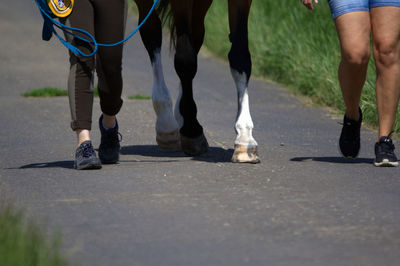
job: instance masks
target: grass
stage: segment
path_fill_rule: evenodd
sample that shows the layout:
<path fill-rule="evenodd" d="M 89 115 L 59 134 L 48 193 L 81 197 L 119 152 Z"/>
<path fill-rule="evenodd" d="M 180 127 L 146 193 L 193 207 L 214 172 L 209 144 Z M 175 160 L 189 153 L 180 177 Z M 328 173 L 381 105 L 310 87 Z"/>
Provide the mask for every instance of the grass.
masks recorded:
<path fill-rule="evenodd" d="M 99 97 L 98 86 L 96 85 L 93 90 L 93 93 L 94 97 Z"/>
<path fill-rule="evenodd" d="M 55 88 L 49 88 L 48 87 L 44 88 L 32 89 L 22 94 L 21 95 L 25 97 L 51 97 L 68 96 L 68 91 L 66 90 Z M 93 92 L 95 97 L 98 97 L 98 90 L 97 86 L 95 86 Z"/>
<path fill-rule="evenodd" d="M 16 210 L 10 206 L 0 206 L 0 265 L 9 266 L 65 266 L 69 265 L 60 253 L 60 237 L 54 236 L 52 240 L 48 241 L 43 231 L 32 221 L 28 221 L 23 215 L 21 211 Z"/>
<path fill-rule="evenodd" d="M 128 96 L 128 99 L 133 100 L 149 100 L 152 98 L 149 96 L 139 94 L 135 94 L 137 95 Z"/>
<path fill-rule="evenodd" d="M 339 113 L 343 113 L 345 109 L 337 77 L 337 69 L 340 59 L 339 43 L 333 21 L 331 17 L 327 1 L 320 1 L 314 12 L 310 12 L 298 1 L 289 4 L 285 1 L 260 0 L 253 1 L 249 21 L 249 44 L 252 57 L 253 67 L 252 71 L 253 75 L 275 81 L 286 86 L 294 93 L 304 95 L 312 99 L 314 103 L 335 108 Z M 209 51 L 222 58 L 226 59 L 230 48 L 227 12 L 227 1 L 214 1 L 206 18 L 206 28 L 205 45 Z M 361 105 L 364 115 L 364 121 L 371 126 L 377 127 L 377 116 L 375 98 L 375 66 L 371 56 L 367 78 L 362 94 Z M 397 120 L 394 128 L 396 132 L 400 132 L 400 119 Z M 397 118 L 400 118 L 400 108 L 397 113 Z"/>
<path fill-rule="evenodd" d="M 67 96 L 69 91 L 60 89 L 54 88 L 40 88 L 38 89 L 33 89 L 27 92 L 22 94 L 22 96 L 27 97 L 48 97 Z M 133 100 L 148 100 L 152 97 L 139 94 L 137 94 L 132 96 L 128 96 L 128 99 Z M 93 91 L 94 97 L 98 97 L 99 96 L 98 91 L 98 87 L 96 84 Z"/>
<path fill-rule="evenodd" d="M 67 96 L 68 94 L 69 93 L 65 90 L 54 88 L 49 88 L 45 87 L 47 88 L 41 88 L 29 90 L 29 91 L 22 94 L 22 96 L 27 97 L 50 97 L 63 96 Z"/>

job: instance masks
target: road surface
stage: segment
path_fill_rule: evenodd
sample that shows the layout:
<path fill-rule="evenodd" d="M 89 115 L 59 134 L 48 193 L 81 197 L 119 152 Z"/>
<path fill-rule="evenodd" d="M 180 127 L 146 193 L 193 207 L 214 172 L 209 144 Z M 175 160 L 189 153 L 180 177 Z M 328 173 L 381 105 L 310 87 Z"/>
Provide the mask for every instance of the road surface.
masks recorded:
<path fill-rule="evenodd" d="M 342 158 L 338 152 L 337 143 L 341 127 L 327 110 L 306 104 L 279 86 L 260 80 L 252 79 L 249 86 L 251 110 L 255 126 L 254 135 L 259 144 L 260 164 L 231 164 L 234 136 L 233 125 L 236 113 L 236 92 L 227 63 L 202 54 L 199 59 L 199 68 L 194 84 L 199 117 L 210 145 L 209 153 L 198 157 L 186 157 L 180 152 L 165 151 L 158 148 L 155 139 L 155 117 L 150 100 L 128 100 L 127 96 L 137 94 L 150 95 L 152 86 L 151 67 L 139 35 L 126 44 L 124 58 L 124 105 L 118 117 L 123 138 L 120 164 L 106 165 L 99 171 L 77 171 L 72 168 L 76 139 L 69 127 L 70 116 L 67 97 L 51 98 L 24 98 L 19 95 L 32 88 L 53 87 L 66 89 L 68 66 L 67 52 L 56 39 L 46 42 L 41 40 L 41 18 L 32 0 L 3 1 L 0 5 L 0 113 L 0 197 L 22 208 L 48 230 L 62 232 L 63 252 L 73 264 L 115 266 L 138 265 L 175 266 L 208 265 L 308 265 L 400 265 L 400 168 L 377 168 L 372 165 L 376 132 L 362 128 L 362 146 L 359 158 L 351 161 Z M 166 80 L 175 101 L 178 83 L 166 41 L 164 41 L 164 64 Z M 95 147 L 99 145 L 97 122 L 99 115 L 99 101 L 95 99 L 92 136 Z M 128 29 L 136 26 L 134 19 L 129 19 Z"/>

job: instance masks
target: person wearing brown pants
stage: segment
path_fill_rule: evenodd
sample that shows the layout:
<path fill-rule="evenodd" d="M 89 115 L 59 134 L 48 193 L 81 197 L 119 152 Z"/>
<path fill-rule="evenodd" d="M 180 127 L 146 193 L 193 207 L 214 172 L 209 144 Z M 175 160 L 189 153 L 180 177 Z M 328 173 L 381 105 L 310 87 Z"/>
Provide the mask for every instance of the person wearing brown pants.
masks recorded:
<path fill-rule="evenodd" d="M 123 44 L 112 47 L 99 47 L 98 51 L 94 57 L 86 57 L 78 56 L 70 51 L 70 69 L 68 81 L 68 88 L 70 108 L 72 120 L 71 125 L 72 130 L 76 132 L 78 141 L 78 147 L 76 151 L 74 165 L 75 169 L 101 169 L 101 163 L 116 163 L 119 158 L 119 149 L 118 124 L 115 116 L 120 110 L 123 102 L 121 98 L 122 88 L 122 66 Z M 106 44 L 118 42 L 123 39 L 124 35 L 127 11 L 127 0 L 76 0 L 72 12 L 63 22 L 68 26 L 84 30 L 93 35 L 97 42 Z M 98 89 L 102 114 L 99 120 L 99 125 L 102 137 L 99 149 L 99 159 L 97 157 L 90 139 L 90 133 L 92 121 L 94 71 L 98 75 Z M 94 45 L 67 34 L 65 35 L 67 40 L 86 54 L 90 54 L 94 50 Z M 73 32 L 83 37 L 79 32 Z"/>

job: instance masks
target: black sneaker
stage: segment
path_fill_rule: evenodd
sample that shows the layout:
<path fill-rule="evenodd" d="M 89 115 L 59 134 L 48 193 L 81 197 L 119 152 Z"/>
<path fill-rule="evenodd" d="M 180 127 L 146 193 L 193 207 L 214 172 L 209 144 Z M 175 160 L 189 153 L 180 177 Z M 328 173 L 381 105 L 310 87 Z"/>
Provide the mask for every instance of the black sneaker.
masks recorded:
<path fill-rule="evenodd" d="M 348 119 L 345 114 L 343 121 L 343 125 L 339 141 L 340 150 L 343 156 L 347 158 L 357 158 L 360 148 L 360 130 L 362 122 L 362 112 L 359 107 L 359 121 Z"/>
<path fill-rule="evenodd" d="M 74 168 L 79 170 L 90 169 L 100 169 L 102 166 L 100 161 L 97 157 L 92 144 L 91 141 L 84 141 L 76 150 L 75 156 L 74 167 Z"/>
<path fill-rule="evenodd" d="M 103 126 L 102 119 L 103 121 L 103 114 L 99 119 L 99 126 L 101 134 L 101 143 L 98 150 L 100 159 L 103 164 L 110 164 L 117 163 L 119 159 L 120 145 L 120 139 L 119 137 L 120 135 L 118 131 L 118 124 L 117 120 L 114 128 L 106 129 Z"/>
<path fill-rule="evenodd" d="M 376 158 L 374 162 L 374 165 L 379 167 L 380 166 L 387 166 L 391 167 L 398 166 L 398 161 L 396 156 L 394 152 L 395 147 L 392 141 L 389 136 L 391 135 L 387 136 L 383 136 L 378 140 L 380 141 L 375 144 L 375 152 Z"/>

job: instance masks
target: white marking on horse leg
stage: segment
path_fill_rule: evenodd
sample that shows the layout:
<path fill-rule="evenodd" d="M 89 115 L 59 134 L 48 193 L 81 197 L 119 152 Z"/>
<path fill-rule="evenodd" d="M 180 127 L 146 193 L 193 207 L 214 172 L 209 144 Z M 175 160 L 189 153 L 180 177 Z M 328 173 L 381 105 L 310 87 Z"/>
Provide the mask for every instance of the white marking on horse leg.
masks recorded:
<path fill-rule="evenodd" d="M 252 135 L 252 131 L 254 126 L 250 113 L 249 100 L 247 84 L 247 77 L 245 72 L 241 73 L 231 68 L 231 72 L 237 88 L 238 98 L 238 110 L 235 125 L 235 130 L 237 134 L 235 141 L 235 151 L 231 161 L 236 162 L 243 162 L 258 163 L 259 161 L 257 150 L 257 143 Z"/>
<path fill-rule="evenodd" d="M 156 138 L 157 142 L 160 147 L 170 149 L 174 149 L 179 148 L 179 134 L 178 125 L 173 115 L 172 108 L 172 102 L 169 91 L 165 83 L 163 74 L 161 58 L 160 51 L 156 50 L 154 53 L 154 59 L 152 63 L 154 84 L 153 82 L 152 97 L 153 107 L 155 111 L 157 117 L 156 122 L 156 131 L 157 135 Z"/>

